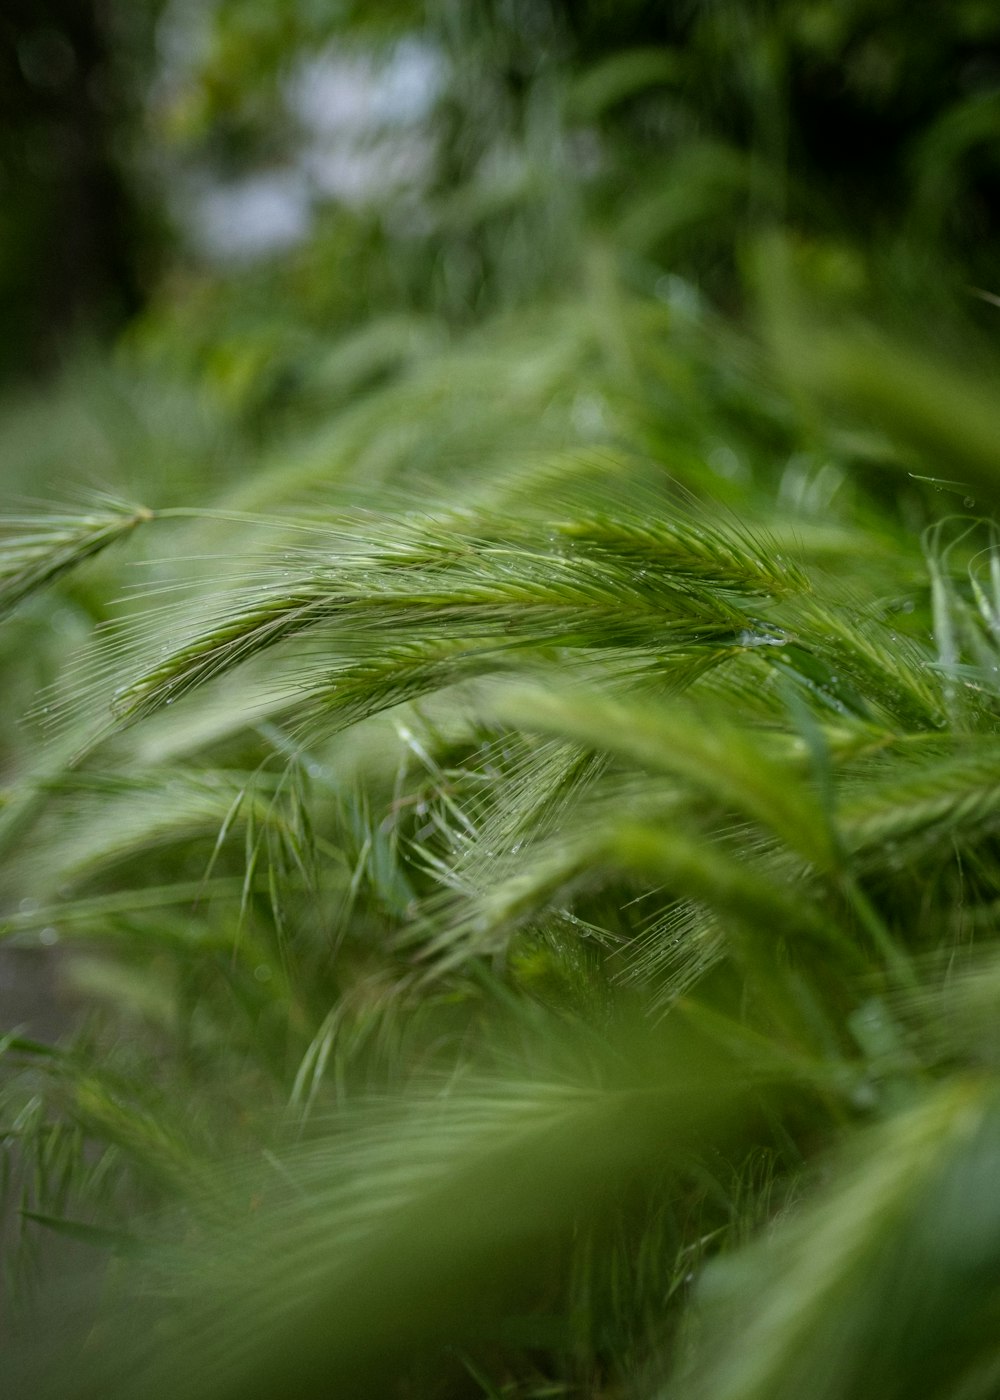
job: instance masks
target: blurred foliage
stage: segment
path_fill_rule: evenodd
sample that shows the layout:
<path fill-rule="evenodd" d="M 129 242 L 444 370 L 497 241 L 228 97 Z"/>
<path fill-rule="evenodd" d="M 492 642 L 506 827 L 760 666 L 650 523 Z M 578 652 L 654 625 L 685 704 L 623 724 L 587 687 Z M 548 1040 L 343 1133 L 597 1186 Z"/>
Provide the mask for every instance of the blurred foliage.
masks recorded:
<path fill-rule="evenodd" d="M 45 1015 L 23 1005 L 9 975 L 0 1005 L 0 1181 L 10 1393 L 45 1397 L 253 1400 L 344 1395 L 880 1400 L 889 1395 L 989 1400 L 1000 1384 L 997 1210 L 1000 765 L 995 132 L 1000 23 L 991 4 L 598 4 L 220 0 L 219 4 L 80 8 L 109 55 L 98 155 L 145 218 L 118 221 L 73 312 L 49 314 L 35 292 L 67 175 L 33 184 L 25 146 L 64 124 L 86 62 L 62 10 L 5 18 L 25 99 L 0 136 L 4 178 L 31 190 L 2 295 L 33 310 L 22 343 L 63 347 L 56 379 L 12 388 L 0 411 L 0 470 L 16 503 L 0 527 L 0 964 L 47 986 Z M 318 71 L 372 102 L 348 149 L 379 175 L 348 200 L 314 179 L 297 237 L 255 255 L 198 241 L 198 199 L 315 159 L 300 92 Z M 401 55 L 423 67 L 419 99 L 395 93 Z M 115 302 L 134 311 L 111 348 L 97 348 Z M 52 87 L 32 54 L 59 52 L 66 80 Z"/>
<path fill-rule="evenodd" d="M 996 287 L 1000 23 L 993 5 L 792 0 L 757 6 L 721 0 L 673 5 L 563 5 L 554 0 L 495 0 L 473 8 L 441 0 L 373 6 L 312 0 L 68 6 L 47 0 L 48 9 L 10 10 L 4 20 L 7 70 L 0 161 L 9 190 L 0 293 L 16 331 L 7 368 L 16 371 L 96 315 L 101 326 L 147 302 L 146 334 L 168 355 L 193 356 L 199 377 L 217 362 L 212 335 L 248 347 L 238 382 L 266 397 L 311 351 L 296 333 L 305 324 L 325 332 L 380 309 L 432 311 L 457 325 L 572 283 L 583 222 L 635 256 L 681 272 L 730 307 L 740 302 L 739 247 L 763 224 L 778 222 L 851 253 L 850 281 L 868 275 L 884 300 L 947 307 L 957 287 Z M 436 97 L 409 134 L 429 147 L 430 166 L 404 183 L 371 190 L 353 215 L 312 186 L 313 234 L 283 266 L 223 270 L 191 254 L 183 209 L 204 182 L 301 169 L 307 141 L 295 95 L 311 65 L 325 58 L 361 66 L 345 76 L 373 89 L 400 79 L 390 64 L 408 43 L 436 67 Z M 385 139 L 376 114 L 360 148 Z"/>

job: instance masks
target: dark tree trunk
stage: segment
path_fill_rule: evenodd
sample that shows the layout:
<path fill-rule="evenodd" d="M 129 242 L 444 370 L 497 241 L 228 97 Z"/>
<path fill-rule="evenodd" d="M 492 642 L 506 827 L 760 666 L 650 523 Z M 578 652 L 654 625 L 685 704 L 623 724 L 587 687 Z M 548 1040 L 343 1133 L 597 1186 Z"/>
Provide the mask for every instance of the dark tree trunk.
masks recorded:
<path fill-rule="evenodd" d="M 138 236 L 141 220 L 116 147 L 128 126 L 130 99 L 108 28 L 109 12 L 96 0 L 6 0 L 0 19 L 0 309 L 5 333 L 0 341 L 0 375 L 34 372 L 48 367 L 66 339 L 84 330 L 100 333 L 114 329 L 141 301 L 141 264 L 144 240 Z"/>

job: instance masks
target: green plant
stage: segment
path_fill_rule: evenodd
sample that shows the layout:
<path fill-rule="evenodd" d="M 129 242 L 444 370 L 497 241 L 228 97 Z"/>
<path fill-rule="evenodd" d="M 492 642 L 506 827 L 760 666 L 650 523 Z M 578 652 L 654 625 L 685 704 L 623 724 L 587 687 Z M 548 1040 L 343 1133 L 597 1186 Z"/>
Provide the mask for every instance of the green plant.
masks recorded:
<path fill-rule="evenodd" d="M 991 1395 L 996 1373 L 991 1177 L 996 1161 L 994 988 L 999 774 L 995 530 L 980 518 L 934 521 L 934 493 L 898 470 L 938 437 L 893 446 L 908 366 L 869 381 L 853 412 L 887 416 L 879 445 L 893 506 L 931 525 L 923 539 L 819 453 L 814 428 L 731 329 L 596 280 L 590 299 L 480 331 L 346 408 L 320 448 L 287 456 L 202 505 L 95 510 L 13 524 L 4 556 L 16 630 L 86 604 L 102 622 L 36 713 L 38 752 L 15 751 L 0 816 L 8 941 L 48 950 L 91 1008 L 89 1023 L 59 1049 L 16 1033 L 4 1043 L 8 1201 L 25 1239 L 61 1241 L 85 1273 L 51 1394 L 250 1396 L 341 1393 L 637 1394 L 736 1396 Z M 796 322 L 777 318 L 775 334 L 802 396 L 840 395 L 836 338 L 807 358 L 788 354 Z M 27 1389 L 42 1395 L 31 1318 L 73 1309 L 44 1292 L 25 1317 Z M 832 461 L 858 450 L 847 416 L 830 421 Z M 142 579 L 108 615 L 106 602 L 130 575 Z"/>
<path fill-rule="evenodd" d="M 0 992 L 0 1159 L 8 1388 L 32 1396 L 257 1400 L 335 1395 L 686 1397 L 691 1400 L 993 1396 L 998 1386 L 996 917 L 1000 904 L 1000 605 L 990 293 L 956 310 L 953 286 L 990 280 L 990 13 L 974 4 L 937 14 L 896 63 L 901 6 L 644 7 L 490 5 L 473 24 L 453 5 L 346 8 L 231 0 L 214 8 L 197 60 L 173 76 L 192 158 L 249 166 L 289 151 L 288 72 L 345 33 L 367 58 L 406 35 L 432 46 L 446 78 L 422 130 L 433 155 L 416 203 L 319 212 L 310 238 L 288 256 L 235 272 L 184 260 L 107 363 L 79 365 L 38 398 L 2 406 L 0 445 L 13 490 L 72 503 L 24 506 L 0 531 Z M 848 168 L 815 154 L 830 109 L 861 135 Z M 25 974 L 43 984 L 42 1014 L 22 1001 Z"/>

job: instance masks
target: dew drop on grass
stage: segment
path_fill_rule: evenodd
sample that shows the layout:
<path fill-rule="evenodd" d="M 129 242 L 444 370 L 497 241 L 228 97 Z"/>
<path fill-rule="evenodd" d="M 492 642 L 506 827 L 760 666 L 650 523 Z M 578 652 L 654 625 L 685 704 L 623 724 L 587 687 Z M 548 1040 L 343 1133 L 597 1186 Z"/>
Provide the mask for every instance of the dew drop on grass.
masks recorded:
<path fill-rule="evenodd" d="M 782 647 L 786 645 L 786 638 L 755 632 L 750 629 L 743 629 L 738 635 L 737 640 L 739 645 L 746 647 L 770 646 L 777 647 Z"/>

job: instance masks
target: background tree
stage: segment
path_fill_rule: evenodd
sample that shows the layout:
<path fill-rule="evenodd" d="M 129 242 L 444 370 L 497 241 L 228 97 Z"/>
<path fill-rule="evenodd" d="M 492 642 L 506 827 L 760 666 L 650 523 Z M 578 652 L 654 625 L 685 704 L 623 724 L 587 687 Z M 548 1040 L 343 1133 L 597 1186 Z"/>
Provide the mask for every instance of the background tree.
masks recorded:
<path fill-rule="evenodd" d="M 133 154 L 142 123 L 143 91 L 153 64 L 152 31 L 160 6 L 59 3 L 18 3 L 14 0 L 0 20 L 0 58 L 3 96 L 0 111 L 0 173 L 4 194 L 2 253 L 0 260 L 0 306 L 7 329 L 1 369 L 9 375 L 51 366 L 61 343 L 74 334 L 114 332 L 139 309 L 153 280 L 157 250 L 157 216 L 148 206 Z"/>

